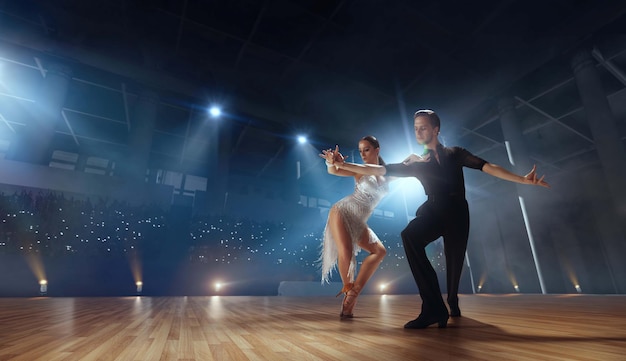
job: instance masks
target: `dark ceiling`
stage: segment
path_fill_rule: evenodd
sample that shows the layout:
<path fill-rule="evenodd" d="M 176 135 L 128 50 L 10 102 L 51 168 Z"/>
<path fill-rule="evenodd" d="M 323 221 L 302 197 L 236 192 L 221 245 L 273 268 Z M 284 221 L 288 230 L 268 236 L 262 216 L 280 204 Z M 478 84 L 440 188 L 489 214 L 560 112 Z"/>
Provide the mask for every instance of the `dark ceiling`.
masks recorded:
<path fill-rule="evenodd" d="M 533 157 L 550 174 L 571 171 L 595 161 L 594 147 L 572 74 L 570 60 L 579 47 L 593 50 L 615 117 L 623 127 L 626 116 L 626 79 L 626 1 L 522 0 L 495 1 L 409 0 L 376 1 L 372 0 L 239 0 L 217 1 L 189 0 L 120 0 L 116 1 L 48 0 L 0 1 L 0 41 L 6 45 L 0 60 L 38 73 L 54 62 L 66 62 L 72 68 L 74 80 L 66 103 L 66 120 L 59 128 L 59 147 L 80 152 L 93 146 L 124 147 L 127 141 L 124 103 L 146 88 L 158 91 L 162 105 L 153 145 L 153 159 L 161 167 L 189 163 L 189 169 L 201 169 L 205 160 L 192 151 L 194 115 L 209 102 L 220 102 L 236 124 L 230 134 L 231 170 L 258 176 L 282 155 L 291 133 L 304 132 L 317 141 L 316 147 L 337 143 L 353 147 L 361 136 L 374 133 L 385 144 L 408 142 L 403 130 L 415 109 L 432 108 L 441 114 L 448 139 L 496 162 L 505 159 L 496 103 L 503 96 L 514 98 Z M 0 107 L 5 123 L 18 127 L 22 122 Z"/>

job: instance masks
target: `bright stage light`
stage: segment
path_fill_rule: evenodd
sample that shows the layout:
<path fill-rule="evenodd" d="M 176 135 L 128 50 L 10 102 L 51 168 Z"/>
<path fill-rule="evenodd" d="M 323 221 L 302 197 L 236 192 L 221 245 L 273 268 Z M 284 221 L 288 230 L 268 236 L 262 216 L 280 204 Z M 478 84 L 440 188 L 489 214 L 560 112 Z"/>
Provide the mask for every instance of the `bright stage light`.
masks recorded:
<path fill-rule="evenodd" d="M 137 281 L 136 284 L 136 291 L 137 293 L 141 293 L 142 291 L 143 283 L 141 281 Z"/>
<path fill-rule="evenodd" d="M 582 289 L 581 289 L 580 285 L 577 284 L 574 286 L 576 290 L 578 293 L 582 293 Z"/>
<path fill-rule="evenodd" d="M 222 283 L 218 282 L 215 283 L 215 288 L 216 292 L 219 292 L 222 287 Z"/>
<path fill-rule="evenodd" d="M 47 280 L 41 280 L 39 281 L 40 289 L 40 293 L 41 295 L 45 295 L 47 292 Z"/>
<path fill-rule="evenodd" d="M 304 144 L 307 143 L 307 137 L 302 135 L 301 135 L 297 137 L 297 139 L 300 144 Z"/>
<path fill-rule="evenodd" d="M 520 292 L 519 285 L 514 285 L 514 287 L 515 291 L 519 293 Z"/>
<path fill-rule="evenodd" d="M 221 114 L 221 109 L 218 107 L 217 107 L 214 106 L 209 109 L 209 114 L 213 117 L 219 117 Z"/>
<path fill-rule="evenodd" d="M 381 284 L 380 284 L 379 288 L 380 292 L 384 292 L 387 287 L 387 284 L 383 283 Z"/>

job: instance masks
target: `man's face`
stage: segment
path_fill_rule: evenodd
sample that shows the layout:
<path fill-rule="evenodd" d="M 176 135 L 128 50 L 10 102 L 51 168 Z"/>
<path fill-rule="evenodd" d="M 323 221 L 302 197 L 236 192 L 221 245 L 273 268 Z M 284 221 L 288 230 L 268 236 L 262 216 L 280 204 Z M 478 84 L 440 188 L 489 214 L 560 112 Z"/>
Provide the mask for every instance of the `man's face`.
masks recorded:
<path fill-rule="evenodd" d="M 431 124 L 429 118 L 425 116 L 419 116 L 414 119 L 414 126 L 415 136 L 418 144 L 423 145 L 427 145 L 432 143 L 436 138 L 438 131 L 438 127 L 434 128 Z"/>

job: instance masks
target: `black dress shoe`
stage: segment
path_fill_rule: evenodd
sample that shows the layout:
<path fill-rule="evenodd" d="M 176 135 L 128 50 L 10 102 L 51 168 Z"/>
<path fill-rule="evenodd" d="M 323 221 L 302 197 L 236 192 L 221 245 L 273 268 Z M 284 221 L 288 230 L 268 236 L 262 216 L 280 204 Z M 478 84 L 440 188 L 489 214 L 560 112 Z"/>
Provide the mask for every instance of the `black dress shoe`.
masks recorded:
<path fill-rule="evenodd" d="M 447 311 L 445 314 L 437 315 L 425 314 L 421 314 L 415 319 L 406 323 L 403 328 L 410 329 L 423 329 L 428 327 L 433 324 L 437 323 L 439 328 L 446 328 L 448 319 Z"/>
<path fill-rule="evenodd" d="M 454 305 L 450 305 L 450 317 L 461 317 L 461 312 L 459 307 L 457 303 L 456 305 L 452 304 Z"/>

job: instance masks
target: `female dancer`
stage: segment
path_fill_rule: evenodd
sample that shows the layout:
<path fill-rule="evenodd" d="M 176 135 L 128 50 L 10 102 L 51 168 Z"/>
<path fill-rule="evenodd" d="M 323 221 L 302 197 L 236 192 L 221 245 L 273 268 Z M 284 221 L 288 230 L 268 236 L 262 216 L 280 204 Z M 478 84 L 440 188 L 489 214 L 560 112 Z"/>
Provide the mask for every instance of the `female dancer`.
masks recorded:
<path fill-rule="evenodd" d="M 354 193 L 345 197 L 334 204 L 330 210 L 324 233 L 323 247 L 320 259 L 322 263 L 322 282 L 328 282 L 332 271 L 337 265 L 343 285 L 341 292 L 337 296 L 344 293 L 340 316 L 342 318 L 353 318 L 353 311 L 358 295 L 368 280 L 374 273 L 386 254 L 386 250 L 376 235 L 368 226 L 366 222 L 381 199 L 388 191 L 388 182 L 383 176 L 362 175 L 351 171 L 339 169 L 334 165 L 335 161 L 344 163 L 344 159 L 337 146 L 334 151 L 330 149 L 322 151 L 321 157 L 326 159 L 328 173 L 338 176 L 350 176 L 355 178 L 356 185 Z M 359 152 L 365 164 L 354 164 L 355 166 L 384 165 L 385 163 L 379 155 L 380 148 L 378 140 L 372 136 L 365 136 L 359 142 Z M 363 261 L 356 279 L 356 255 L 361 249 L 365 249 L 369 254 Z"/>

